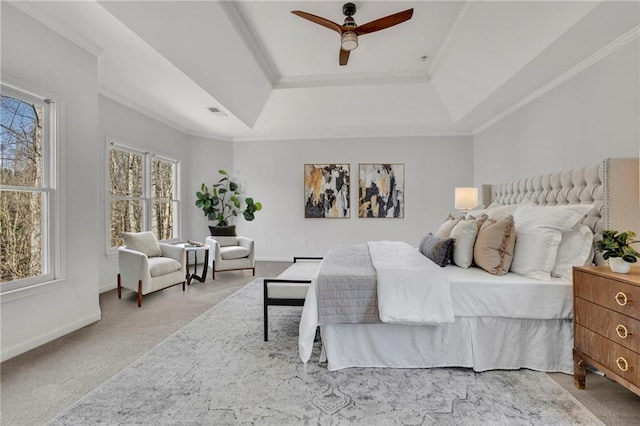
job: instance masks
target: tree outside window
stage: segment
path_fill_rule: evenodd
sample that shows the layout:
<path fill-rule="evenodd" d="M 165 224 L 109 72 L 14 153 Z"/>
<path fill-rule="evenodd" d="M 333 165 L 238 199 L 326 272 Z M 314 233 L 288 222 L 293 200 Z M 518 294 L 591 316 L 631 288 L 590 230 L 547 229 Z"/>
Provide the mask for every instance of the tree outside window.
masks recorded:
<path fill-rule="evenodd" d="M 122 232 L 138 232 L 146 230 L 152 230 L 158 240 L 169 240 L 178 238 L 177 215 L 179 201 L 176 190 L 177 174 L 177 161 L 140 151 L 112 142 L 108 152 L 109 197 L 110 207 L 110 247 L 115 248 L 123 245 Z"/>
<path fill-rule="evenodd" d="M 45 245 L 46 221 L 49 205 L 49 191 L 45 169 L 48 138 L 45 129 L 44 111 L 48 107 L 44 101 L 36 102 L 2 94 L 1 98 L 0 113 L 0 283 L 4 283 L 39 276 L 46 273 L 46 265 L 47 251 Z"/>

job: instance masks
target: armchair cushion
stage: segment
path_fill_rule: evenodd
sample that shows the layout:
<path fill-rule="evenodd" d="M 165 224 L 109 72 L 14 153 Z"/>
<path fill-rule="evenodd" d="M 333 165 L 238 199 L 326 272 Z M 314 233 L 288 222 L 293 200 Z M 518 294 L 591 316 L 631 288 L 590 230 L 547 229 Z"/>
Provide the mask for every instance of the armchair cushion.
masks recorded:
<path fill-rule="evenodd" d="M 148 231 L 149 232 L 141 232 L 137 233 L 131 232 L 124 232 L 122 235 L 127 248 L 144 253 L 149 258 L 160 256 L 162 256 L 162 251 L 155 237 L 152 232 Z"/>
<path fill-rule="evenodd" d="M 165 257 L 154 257 L 149 259 L 149 268 L 151 277 L 155 277 L 165 275 L 180 270 L 183 266 L 176 260 L 171 258 Z"/>
<path fill-rule="evenodd" d="M 242 258 L 247 257 L 252 253 L 248 248 L 237 246 L 226 246 L 221 248 L 220 252 L 222 260 L 227 260 L 238 259 Z"/>

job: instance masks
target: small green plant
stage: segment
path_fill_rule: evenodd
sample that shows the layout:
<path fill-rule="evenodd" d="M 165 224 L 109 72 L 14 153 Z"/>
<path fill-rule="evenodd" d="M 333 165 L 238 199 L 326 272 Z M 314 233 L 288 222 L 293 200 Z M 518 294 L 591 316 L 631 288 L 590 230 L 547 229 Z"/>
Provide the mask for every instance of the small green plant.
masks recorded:
<path fill-rule="evenodd" d="M 605 260 L 619 257 L 630 263 L 635 263 L 640 255 L 631 245 L 640 241 L 634 240 L 636 235 L 633 231 L 619 232 L 612 230 L 603 230 L 603 237 L 601 241 L 596 242 L 596 249 L 602 252 Z"/>
<path fill-rule="evenodd" d="M 202 183 L 201 190 L 196 192 L 196 206 L 202 209 L 204 214 L 208 219 L 216 222 L 217 226 L 229 226 L 229 219 L 242 214 L 245 220 L 252 221 L 255 219 L 255 212 L 262 210 L 262 204 L 253 200 L 251 197 L 245 197 L 243 203 L 247 205 L 242 209 L 242 200 L 240 196 L 239 187 L 237 183 L 230 179 L 228 173 L 224 170 L 219 170 L 219 174 L 222 175 L 218 183 L 212 185 L 210 191 L 206 184 Z"/>

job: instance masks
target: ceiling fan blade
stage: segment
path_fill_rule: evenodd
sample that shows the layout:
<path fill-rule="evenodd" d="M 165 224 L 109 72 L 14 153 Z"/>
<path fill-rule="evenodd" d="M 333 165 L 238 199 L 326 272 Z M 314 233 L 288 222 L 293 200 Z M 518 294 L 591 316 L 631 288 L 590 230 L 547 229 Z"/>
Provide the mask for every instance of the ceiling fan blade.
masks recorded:
<path fill-rule="evenodd" d="M 348 59 L 349 59 L 350 51 L 349 51 L 342 49 L 340 51 L 339 58 L 339 62 L 340 66 L 344 66 L 347 65 Z"/>
<path fill-rule="evenodd" d="M 340 25 L 321 17 L 308 13 L 301 11 L 295 10 L 290 12 L 300 17 L 308 20 L 317 24 L 338 32 L 340 34 L 342 34 L 342 29 Z"/>
<path fill-rule="evenodd" d="M 375 20 L 362 25 L 357 27 L 355 31 L 358 35 L 362 35 L 382 30 L 401 23 L 408 20 L 412 17 L 413 13 L 413 9 L 409 9 L 404 11 Z"/>

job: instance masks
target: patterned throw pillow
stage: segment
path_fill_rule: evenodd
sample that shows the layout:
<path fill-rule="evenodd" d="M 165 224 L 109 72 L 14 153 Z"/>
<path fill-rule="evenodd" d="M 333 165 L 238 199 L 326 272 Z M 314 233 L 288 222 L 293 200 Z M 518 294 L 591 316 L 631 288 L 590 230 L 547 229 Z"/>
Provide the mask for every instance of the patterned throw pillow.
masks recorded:
<path fill-rule="evenodd" d="M 499 220 L 488 218 L 481 227 L 475 242 L 473 261 L 478 266 L 490 273 L 496 275 L 504 275 L 509 271 L 513 258 L 514 249 L 516 244 L 516 233 L 514 220 L 513 216 L 509 215 L 503 219 Z"/>
<path fill-rule="evenodd" d="M 419 248 L 420 253 L 441 267 L 443 267 L 450 263 L 452 257 L 455 240 L 451 238 L 443 239 L 444 238 L 439 238 L 430 233 L 424 237 L 420 243 Z"/>

